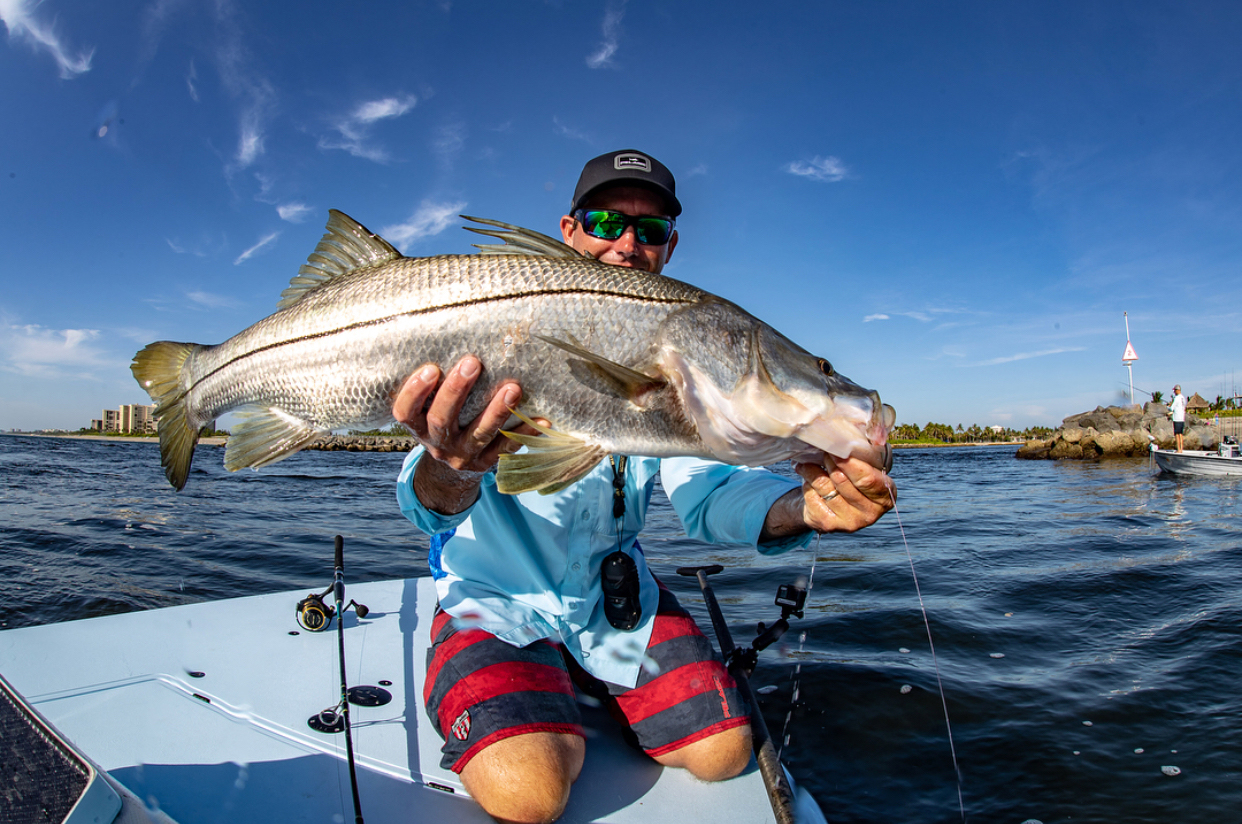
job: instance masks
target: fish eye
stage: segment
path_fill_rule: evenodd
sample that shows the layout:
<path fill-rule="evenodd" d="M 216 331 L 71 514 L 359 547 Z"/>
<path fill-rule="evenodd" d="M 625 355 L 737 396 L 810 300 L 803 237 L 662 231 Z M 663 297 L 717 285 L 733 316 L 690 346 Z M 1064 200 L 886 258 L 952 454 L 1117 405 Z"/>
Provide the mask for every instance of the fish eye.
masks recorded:
<path fill-rule="evenodd" d="M 834 377 L 835 372 L 830 362 L 822 358 L 818 358 L 818 367 L 823 374 L 828 377 Z"/>

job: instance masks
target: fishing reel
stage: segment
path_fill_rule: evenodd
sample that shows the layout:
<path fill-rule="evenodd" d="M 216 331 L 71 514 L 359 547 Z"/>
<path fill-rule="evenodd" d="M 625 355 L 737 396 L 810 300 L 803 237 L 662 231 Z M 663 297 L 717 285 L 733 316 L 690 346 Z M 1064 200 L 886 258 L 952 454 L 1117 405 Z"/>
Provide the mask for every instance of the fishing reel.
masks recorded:
<path fill-rule="evenodd" d="M 779 640 L 790 628 L 788 619 L 792 616 L 803 618 L 807 589 L 799 583 L 779 585 L 774 603 L 781 608 L 781 617 L 770 626 L 761 621 L 757 623 L 756 637 L 750 647 L 736 650 L 733 657 L 748 675 L 752 674 L 757 664 L 757 654 Z"/>
<path fill-rule="evenodd" d="M 310 632 L 321 632 L 330 628 L 332 621 L 336 614 L 336 609 L 325 602 L 325 598 L 334 591 L 335 583 L 321 593 L 311 593 L 297 603 L 296 612 L 297 621 L 300 626 Z M 369 608 L 352 600 L 343 609 L 353 607 L 359 618 L 364 618 L 369 614 Z"/>

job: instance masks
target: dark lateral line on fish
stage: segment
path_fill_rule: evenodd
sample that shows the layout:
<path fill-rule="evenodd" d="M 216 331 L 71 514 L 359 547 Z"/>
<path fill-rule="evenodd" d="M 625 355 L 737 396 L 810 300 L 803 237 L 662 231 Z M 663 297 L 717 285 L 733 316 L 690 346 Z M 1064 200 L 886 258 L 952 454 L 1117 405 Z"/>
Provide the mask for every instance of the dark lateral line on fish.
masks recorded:
<path fill-rule="evenodd" d="M 360 322 L 334 329 L 272 343 L 240 354 L 200 377 L 186 389 L 187 393 L 193 390 L 201 383 L 219 372 L 245 358 L 284 346 L 310 341 L 346 332 L 387 323 L 396 319 L 494 302 L 546 295 L 566 296 L 575 294 L 619 298 L 637 302 L 660 304 L 689 304 L 685 299 L 662 299 L 617 292 L 577 288 L 561 290 L 547 290 L 536 293 L 515 293 L 440 305 L 400 313 L 377 319 Z"/>

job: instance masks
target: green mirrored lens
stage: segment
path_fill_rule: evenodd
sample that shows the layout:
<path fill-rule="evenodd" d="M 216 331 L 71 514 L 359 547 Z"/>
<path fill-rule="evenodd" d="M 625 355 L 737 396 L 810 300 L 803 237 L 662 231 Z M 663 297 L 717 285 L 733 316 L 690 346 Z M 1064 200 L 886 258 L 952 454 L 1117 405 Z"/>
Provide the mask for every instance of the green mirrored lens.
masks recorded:
<path fill-rule="evenodd" d="M 670 239 L 674 222 L 670 219 L 655 217 L 631 217 L 618 212 L 597 210 L 581 212 L 581 221 L 586 232 L 596 238 L 607 240 L 616 240 L 622 235 L 628 226 L 634 226 L 637 240 L 641 243 L 649 245 L 662 245 Z"/>
<path fill-rule="evenodd" d="M 634 222 L 638 240 L 642 243 L 650 245 L 662 245 L 668 241 L 670 234 L 670 222 L 659 218 L 639 218 Z"/>
<path fill-rule="evenodd" d="M 584 223 L 587 232 L 600 239 L 613 240 L 619 238 L 626 228 L 625 217 L 617 212 L 586 212 Z"/>

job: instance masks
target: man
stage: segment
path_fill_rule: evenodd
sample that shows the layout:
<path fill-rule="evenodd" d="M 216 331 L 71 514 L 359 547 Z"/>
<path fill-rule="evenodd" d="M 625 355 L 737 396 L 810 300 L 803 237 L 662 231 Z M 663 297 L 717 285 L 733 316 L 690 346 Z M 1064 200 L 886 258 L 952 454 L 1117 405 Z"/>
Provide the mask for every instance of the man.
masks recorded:
<path fill-rule="evenodd" d="M 1173 388 L 1174 394 L 1170 404 L 1170 414 L 1173 424 L 1177 453 L 1183 452 L 1186 405 L 1186 398 L 1181 393 L 1181 386 L 1176 384 Z"/>
<path fill-rule="evenodd" d="M 422 446 L 409 456 L 397 483 L 401 511 L 432 538 L 429 560 L 443 610 L 434 622 L 425 693 L 428 713 L 445 737 L 443 765 L 458 772 L 468 791 L 492 816 L 502 821 L 547 822 L 561 815 L 583 762 L 585 743 L 570 678 L 607 702 L 613 714 L 624 717 L 638 745 L 663 766 L 686 768 L 702 780 L 724 780 L 742 771 L 750 759 L 750 727 L 734 683 L 693 621 L 649 572 L 637 540 L 657 473 L 689 536 L 714 543 L 777 552 L 808 543 L 814 532 L 854 531 L 872 523 L 892 506 L 893 485 L 883 472 L 857 459 L 834 461 L 831 469 L 800 464 L 801 484 L 766 472 L 698 460 L 614 456 L 576 484 L 553 495 L 502 495 L 495 489 L 494 470 L 500 455 L 518 447 L 498 432 L 522 397 L 517 384 L 504 385 L 477 419 L 459 427 L 458 414 L 481 369 L 478 359 L 468 355 L 445 373 L 429 364 L 410 377 L 393 403 L 393 416 L 417 434 Z M 659 273 L 678 245 L 674 219 L 681 213 L 673 176 L 657 159 L 627 149 L 590 160 L 582 172 L 569 213 L 559 221 L 565 243 L 607 264 Z M 615 493 L 622 493 L 623 511 L 614 518 Z"/>

